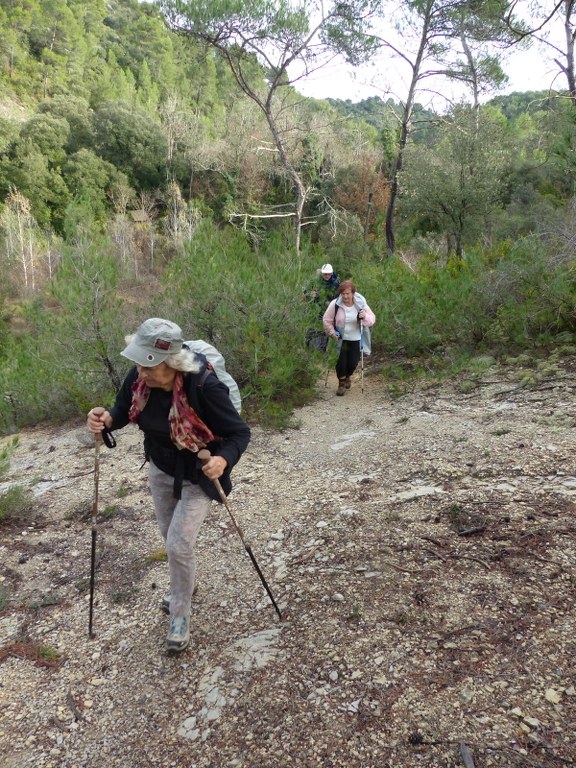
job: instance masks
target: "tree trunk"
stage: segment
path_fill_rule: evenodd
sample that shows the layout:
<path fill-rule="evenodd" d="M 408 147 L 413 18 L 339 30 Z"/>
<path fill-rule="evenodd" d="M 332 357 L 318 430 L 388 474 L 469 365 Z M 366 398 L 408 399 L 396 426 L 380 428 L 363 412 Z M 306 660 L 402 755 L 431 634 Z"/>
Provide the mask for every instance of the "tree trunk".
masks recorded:
<path fill-rule="evenodd" d="M 271 99 L 270 96 L 265 105 L 264 111 L 276 147 L 282 164 L 293 185 L 296 196 L 294 209 L 295 213 L 294 227 L 295 231 L 295 247 L 296 255 L 300 254 L 302 224 L 303 211 L 308 196 L 308 192 L 298 172 L 289 159 L 282 139 L 278 131 L 275 119 L 271 109 Z"/>
<path fill-rule="evenodd" d="M 564 24 L 566 43 L 566 62 L 565 73 L 567 78 L 568 88 L 573 106 L 576 106 L 576 82 L 574 68 L 574 32 L 571 17 L 574 7 L 574 0 L 566 0 L 564 8 L 565 12 L 564 20 Z"/>
<path fill-rule="evenodd" d="M 414 62 L 410 64 L 412 71 L 412 77 L 406 101 L 404 105 L 401 121 L 400 134 L 397 153 L 393 169 L 389 201 L 386 214 L 385 230 L 386 234 L 387 256 L 393 255 L 395 248 L 394 217 L 396 201 L 399 189 L 399 176 L 403 166 L 404 155 L 411 128 L 411 120 L 414 103 L 416 88 L 420 78 L 422 62 L 428 43 L 428 38 L 431 21 L 431 15 L 435 0 L 429 0 L 423 12 L 423 23 L 418 51 Z"/>

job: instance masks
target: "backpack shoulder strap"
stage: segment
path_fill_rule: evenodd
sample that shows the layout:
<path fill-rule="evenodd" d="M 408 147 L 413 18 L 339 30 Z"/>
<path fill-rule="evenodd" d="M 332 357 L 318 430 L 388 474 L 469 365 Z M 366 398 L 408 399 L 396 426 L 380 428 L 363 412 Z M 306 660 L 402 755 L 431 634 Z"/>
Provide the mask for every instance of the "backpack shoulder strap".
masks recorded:
<path fill-rule="evenodd" d="M 212 367 L 209 362 L 207 365 L 196 384 L 198 388 L 202 389 L 206 379 L 211 372 L 213 371 Z"/>
<path fill-rule="evenodd" d="M 205 359 L 204 368 L 196 373 L 190 373 L 186 375 L 188 382 L 186 388 L 190 396 L 194 397 L 198 401 L 203 391 L 204 384 L 210 373 L 214 372 L 213 366 Z M 195 397 L 192 393 L 193 390 L 197 393 Z"/>

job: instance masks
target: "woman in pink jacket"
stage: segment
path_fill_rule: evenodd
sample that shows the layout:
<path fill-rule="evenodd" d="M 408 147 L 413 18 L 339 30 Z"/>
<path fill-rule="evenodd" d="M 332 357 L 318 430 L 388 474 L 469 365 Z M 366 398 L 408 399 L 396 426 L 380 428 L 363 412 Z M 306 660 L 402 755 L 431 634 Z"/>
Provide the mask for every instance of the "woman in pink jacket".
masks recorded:
<path fill-rule="evenodd" d="M 363 332 L 363 328 L 371 328 L 377 319 L 362 295 L 357 292 L 355 284 L 350 280 L 344 280 L 339 287 L 339 296 L 331 302 L 323 316 L 323 323 L 326 334 L 341 341 L 340 352 L 336 365 L 336 372 L 339 384 L 336 395 L 342 396 L 351 385 L 351 377 L 359 364 L 361 352 L 360 345 Z"/>

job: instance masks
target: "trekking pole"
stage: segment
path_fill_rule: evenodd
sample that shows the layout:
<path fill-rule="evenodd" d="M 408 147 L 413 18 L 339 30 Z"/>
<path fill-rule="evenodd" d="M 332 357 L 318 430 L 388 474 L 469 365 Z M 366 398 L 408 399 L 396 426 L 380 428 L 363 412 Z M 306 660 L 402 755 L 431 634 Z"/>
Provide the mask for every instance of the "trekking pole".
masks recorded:
<path fill-rule="evenodd" d="M 234 527 L 239 536 L 266 591 L 277 613 L 280 620 L 282 619 L 282 614 L 266 581 L 258 564 L 250 546 L 245 540 L 244 535 L 233 514 L 228 504 L 228 500 L 219 479 L 214 479 L 213 482 L 223 503 L 227 510 L 232 521 Z M 211 457 L 210 450 L 203 449 L 198 452 L 198 457 L 203 464 Z"/>
<path fill-rule="evenodd" d="M 98 492 L 99 488 L 99 470 L 100 462 L 99 451 L 102 438 L 101 433 L 95 433 L 95 454 L 94 477 L 94 494 L 93 499 L 91 524 L 92 524 L 90 580 L 89 617 L 88 630 L 88 635 L 91 640 L 95 637 L 93 630 L 93 608 L 94 598 L 95 576 L 96 547 L 97 533 Z"/>
<path fill-rule="evenodd" d="M 330 368 L 330 361 L 328 361 L 325 377 L 325 387 L 327 387 L 328 380 Z M 337 342 L 341 339 L 341 335 L 339 331 L 336 329 L 337 334 L 338 334 L 335 338 L 336 342 Z M 329 344 L 331 338 L 334 338 L 332 337 L 328 337 L 328 342 Z"/>
<path fill-rule="evenodd" d="M 91 523 L 92 527 L 91 552 L 90 582 L 89 618 L 88 631 L 88 635 L 91 640 L 95 637 L 93 630 L 93 612 L 95 581 L 96 548 L 97 532 L 98 496 L 99 486 L 99 476 L 100 460 L 99 451 L 102 440 L 108 448 L 112 448 L 116 446 L 116 442 L 110 430 L 105 428 L 102 433 L 95 433 L 95 455 L 94 478 L 94 492 Z"/>
<path fill-rule="evenodd" d="M 363 332 L 363 326 L 361 325 L 360 345 L 361 357 L 361 392 L 364 393 L 364 355 Z"/>

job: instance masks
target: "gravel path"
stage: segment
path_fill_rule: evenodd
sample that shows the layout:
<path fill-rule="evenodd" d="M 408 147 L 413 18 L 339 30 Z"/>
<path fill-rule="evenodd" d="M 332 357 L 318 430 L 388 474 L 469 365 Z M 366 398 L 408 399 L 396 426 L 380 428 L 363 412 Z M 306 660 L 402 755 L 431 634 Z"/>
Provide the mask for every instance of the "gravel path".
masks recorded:
<path fill-rule="evenodd" d="M 200 535 L 200 589 L 194 600 L 192 643 L 180 656 L 164 652 L 167 619 L 157 606 L 168 580 L 160 538 L 153 520 L 138 432 L 130 427 L 117 434 L 118 448 L 101 451 L 97 578 L 93 639 L 88 639 L 88 587 L 94 451 L 79 426 L 22 433 L 5 483 L 26 482 L 35 493 L 33 521 L 3 529 L 0 550 L 0 593 L 6 605 L 0 612 L 0 762 L 1 768 L 135 768 L 181 766 L 188 768 L 364 768 L 566 766 L 576 765 L 576 631 L 575 462 L 576 388 L 570 364 L 566 360 L 543 372 L 493 369 L 473 380 L 417 388 L 391 400 L 386 384 L 368 368 L 362 395 L 358 378 L 345 397 L 335 397 L 335 380 L 319 384 L 319 402 L 298 412 L 299 429 L 270 433 L 255 428 L 251 445 L 236 469 L 231 505 L 284 614 L 280 623 L 224 510 L 216 504 Z"/>

